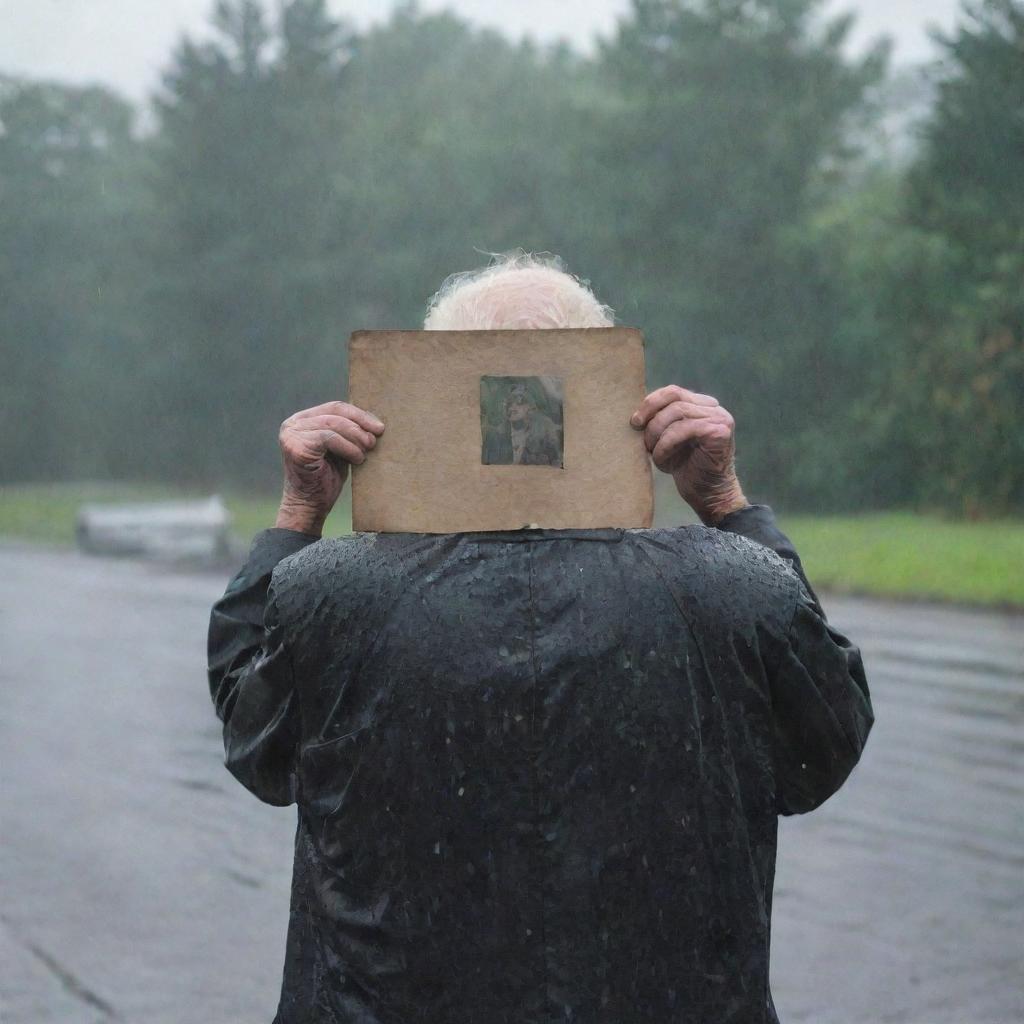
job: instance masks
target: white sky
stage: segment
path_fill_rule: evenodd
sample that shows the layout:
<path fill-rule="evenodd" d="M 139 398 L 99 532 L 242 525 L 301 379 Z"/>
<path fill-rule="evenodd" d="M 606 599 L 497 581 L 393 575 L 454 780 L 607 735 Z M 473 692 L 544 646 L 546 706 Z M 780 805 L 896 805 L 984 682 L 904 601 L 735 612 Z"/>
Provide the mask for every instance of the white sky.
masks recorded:
<path fill-rule="evenodd" d="M 76 82 L 101 82 L 139 99 L 153 88 L 173 46 L 182 32 L 201 32 L 214 0 L 0 0 L 0 72 L 55 78 Z M 529 34 L 543 42 L 565 36 L 580 48 L 587 48 L 595 33 L 608 34 L 619 16 L 629 8 L 629 0 L 420 0 L 424 10 L 449 8 L 478 23 L 494 26 L 513 36 Z M 826 0 L 828 12 L 856 11 L 858 18 L 852 41 L 854 53 L 880 34 L 890 35 L 896 44 L 894 60 L 900 64 L 921 62 L 933 54 L 926 27 L 933 25 L 948 29 L 955 23 L 958 0 Z M 330 0 L 331 9 L 360 25 L 386 17 L 392 6 L 391 0 Z"/>

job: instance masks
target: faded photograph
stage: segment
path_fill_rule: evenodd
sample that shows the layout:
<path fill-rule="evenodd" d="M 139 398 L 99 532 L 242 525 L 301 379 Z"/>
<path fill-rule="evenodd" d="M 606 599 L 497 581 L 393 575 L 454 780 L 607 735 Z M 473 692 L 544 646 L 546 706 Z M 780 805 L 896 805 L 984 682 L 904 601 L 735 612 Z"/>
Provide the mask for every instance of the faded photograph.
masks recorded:
<path fill-rule="evenodd" d="M 561 468 L 563 464 L 563 387 L 561 378 L 552 377 L 482 376 L 480 386 L 480 398 L 482 441 L 482 463 L 488 465 L 543 465 Z"/>

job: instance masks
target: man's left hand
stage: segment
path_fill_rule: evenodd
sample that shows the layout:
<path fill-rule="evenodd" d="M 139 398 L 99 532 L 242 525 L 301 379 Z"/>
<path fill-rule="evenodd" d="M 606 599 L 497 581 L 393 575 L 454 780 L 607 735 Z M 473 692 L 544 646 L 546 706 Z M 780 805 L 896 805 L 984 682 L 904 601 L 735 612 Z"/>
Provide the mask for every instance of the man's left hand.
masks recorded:
<path fill-rule="evenodd" d="M 714 397 L 693 392 L 670 384 L 647 395 L 631 418 L 630 425 L 644 431 L 645 445 L 658 469 L 672 475 L 679 492 L 706 525 L 715 525 L 728 513 L 748 505 L 735 473 L 735 423 L 732 416 Z"/>

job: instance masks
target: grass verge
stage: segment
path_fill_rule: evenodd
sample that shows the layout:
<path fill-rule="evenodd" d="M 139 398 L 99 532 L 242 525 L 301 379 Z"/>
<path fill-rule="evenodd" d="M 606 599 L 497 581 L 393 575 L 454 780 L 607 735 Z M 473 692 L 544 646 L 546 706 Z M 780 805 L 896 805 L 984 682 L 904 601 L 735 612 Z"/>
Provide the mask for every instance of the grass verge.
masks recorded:
<path fill-rule="evenodd" d="M 983 605 L 1024 606 L 1024 521 L 968 523 L 906 513 L 886 513 L 843 517 L 780 516 L 780 525 L 795 543 L 812 583 L 818 588 L 899 598 L 917 598 Z M 82 503 L 166 500 L 209 496 L 153 485 L 63 484 L 0 486 L 0 535 L 53 544 L 73 545 L 76 514 Z M 234 531 L 246 542 L 259 530 L 274 524 L 277 497 L 255 497 L 229 493 L 222 496 L 233 517 Z M 346 488 L 345 498 L 329 519 L 325 533 L 332 537 L 351 531 L 351 511 Z"/>
<path fill-rule="evenodd" d="M 1024 521 L 959 522 L 908 513 L 886 513 L 844 517 L 780 517 L 780 525 L 796 546 L 810 581 L 817 588 L 885 596 L 923 598 L 984 605 L 1024 606 Z"/>
<path fill-rule="evenodd" d="M 0 486 L 0 535 L 51 544 L 74 545 L 77 511 L 82 504 L 182 500 L 208 498 L 209 492 L 184 492 L 180 489 L 148 484 L 75 484 Z M 247 542 L 260 530 L 274 525 L 278 502 L 277 497 L 221 493 L 222 497 L 232 516 L 233 530 L 240 539 Z M 345 495 L 328 520 L 324 535 L 335 536 L 351 532 L 351 512 L 347 488 Z"/>

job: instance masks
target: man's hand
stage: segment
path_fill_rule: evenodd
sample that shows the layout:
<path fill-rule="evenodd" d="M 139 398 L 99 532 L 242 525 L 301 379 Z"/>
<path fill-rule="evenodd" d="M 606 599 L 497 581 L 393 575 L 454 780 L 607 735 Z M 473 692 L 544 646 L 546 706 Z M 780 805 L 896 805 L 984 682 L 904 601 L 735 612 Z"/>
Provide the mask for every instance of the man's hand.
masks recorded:
<path fill-rule="evenodd" d="M 728 513 L 748 505 L 735 474 L 734 419 L 714 397 L 691 392 L 674 384 L 648 393 L 630 420 L 632 427 L 644 430 L 645 445 L 658 469 L 672 475 L 679 492 L 706 525 L 715 525 Z"/>
<path fill-rule="evenodd" d="M 333 401 L 294 414 L 281 424 L 279 438 L 284 464 L 284 490 L 275 526 L 312 534 L 320 534 L 326 519 L 338 498 L 348 474 L 350 464 L 361 464 L 385 427 L 376 416 L 348 403 Z"/>

